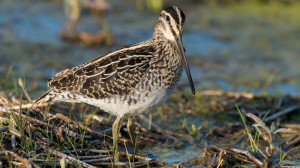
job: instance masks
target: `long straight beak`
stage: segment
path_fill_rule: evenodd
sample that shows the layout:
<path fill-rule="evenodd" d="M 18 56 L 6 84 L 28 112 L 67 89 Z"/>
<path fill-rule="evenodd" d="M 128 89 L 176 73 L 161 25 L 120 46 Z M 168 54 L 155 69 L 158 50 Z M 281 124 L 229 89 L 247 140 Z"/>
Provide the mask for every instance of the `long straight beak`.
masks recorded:
<path fill-rule="evenodd" d="M 187 75 L 190 87 L 193 94 L 195 95 L 195 90 L 194 85 L 191 74 L 190 75 L 190 70 L 188 65 L 186 56 L 184 50 L 182 43 L 181 37 L 179 36 L 180 37 L 176 37 L 176 41 L 177 47 L 179 51 L 182 58 L 184 68 Z"/>

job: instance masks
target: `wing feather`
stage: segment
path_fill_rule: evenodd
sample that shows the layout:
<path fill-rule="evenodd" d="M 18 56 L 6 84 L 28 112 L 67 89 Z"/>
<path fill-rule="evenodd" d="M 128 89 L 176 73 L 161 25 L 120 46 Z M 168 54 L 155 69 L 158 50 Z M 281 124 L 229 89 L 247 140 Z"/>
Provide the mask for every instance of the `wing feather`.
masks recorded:
<path fill-rule="evenodd" d="M 92 98 L 104 98 L 113 95 L 124 95 L 126 94 L 137 85 L 149 68 L 150 66 L 150 62 L 153 58 L 154 52 L 155 52 L 154 48 L 149 45 L 142 45 L 137 43 L 136 45 L 132 45 L 116 51 L 108 53 L 103 56 L 97 58 L 85 64 L 69 69 L 60 72 L 50 79 L 48 83 L 50 87 L 56 90 L 73 92 L 86 95 Z"/>

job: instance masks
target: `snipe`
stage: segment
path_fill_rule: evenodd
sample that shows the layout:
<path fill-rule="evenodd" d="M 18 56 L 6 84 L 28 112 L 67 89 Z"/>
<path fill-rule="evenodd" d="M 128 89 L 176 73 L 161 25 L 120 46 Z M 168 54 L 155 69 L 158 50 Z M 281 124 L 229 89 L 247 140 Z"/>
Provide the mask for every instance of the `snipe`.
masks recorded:
<path fill-rule="evenodd" d="M 112 128 L 113 130 L 113 142 L 116 150 L 117 146 L 117 140 L 119 129 L 119 122 L 124 115 L 129 115 L 127 126 L 131 136 L 133 131 L 131 127 L 132 120 L 131 116 L 152 111 L 166 101 L 180 80 L 183 68 L 184 67 L 187 74 L 192 93 L 196 94 L 185 55 L 185 50 L 182 44 L 182 36 L 185 16 L 181 9 L 175 6 L 164 8 L 158 19 L 154 32 L 153 37 L 149 40 L 126 46 L 122 48 L 109 52 L 94 59 L 87 63 L 68 69 L 62 71 L 58 73 L 50 79 L 48 84 L 51 89 L 37 101 L 37 104 L 47 101 L 60 101 L 80 103 L 85 103 L 96 106 L 107 112 L 117 116 Z M 118 159 L 117 153 L 114 160 Z"/>

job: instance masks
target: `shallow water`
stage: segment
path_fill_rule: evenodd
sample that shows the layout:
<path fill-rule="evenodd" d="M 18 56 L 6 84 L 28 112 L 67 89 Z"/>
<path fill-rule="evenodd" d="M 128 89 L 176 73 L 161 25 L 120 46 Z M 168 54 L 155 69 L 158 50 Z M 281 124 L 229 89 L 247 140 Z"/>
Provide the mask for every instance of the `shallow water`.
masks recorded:
<path fill-rule="evenodd" d="M 274 14 L 280 16 L 277 20 L 271 11 L 263 17 L 256 11 L 252 12 L 248 9 L 239 8 L 221 9 L 216 7 L 214 10 L 225 15 L 217 16 L 216 12 L 209 12 L 210 10 L 200 6 L 194 7 L 187 5 L 181 5 L 186 12 L 187 18 L 183 40 L 186 49 L 194 79 L 199 91 L 206 89 L 218 89 L 232 91 L 251 91 L 257 93 L 280 94 L 300 94 L 300 69 L 298 65 L 300 61 L 300 55 L 299 46 L 296 45 L 300 40 L 294 36 L 299 35 L 299 23 L 293 23 L 293 20 L 279 12 Z M 78 65 L 112 49 L 118 48 L 120 45 L 110 47 L 104 46 L 89 48 L 76 44 L 69 44 L 61 41 L 58 34 L 66 21 L 61 2 L 41 1 L 9 1 L 0 1 L 0 31 L 1 47 L 0 56 L 2 61 L 0 70 L 2 74 L 6 72 L 9 66 L 13 65 L 13 72 L 18 76 L 23 76 L 29 82 L 34 81 L 38 83 L 38 88 L 28 88 L 33 92 L 40 89 L 46 90 L 46 80 L 40 80 L 49 78 L 57 72 L 65 68 Z M 158 13 L 145 12 L 138 13 L 129 5 L 135 5 L 131 3 L 122 6 L 116 5 L 114 11 L 105 13 L 105 17 L 99 14 L 92 14 L 85 11 L 80 19 L 76 29 L 85 31 L 96 32 L 102 28 L 101 23 L 107 20 L 111 30 L 115 35 L 116 44 L 129 44 L 147 39 L 151 37 Z M 183 74 L 182 84 L 187 84 L 185 74 Z M 234 12 L 244 14 L 240 16 L 234 16 Z"/>
<path fill-rule="evenodd" d="M 278 12 L 278 6 L 274 9 L 254 9 L 243 7 L 222 8 L 218 7 L 204 7 L 199 4 L 195 5 L 182 4 L 182 9 L 186 11 L 187 19 L 183 41 L 190 64 L 191 72 L 197 87 L 197 93 L 201 95 L 201 90 L 212 89 L 231 91 L 249 91 L 257 93 L 278 94 L 289 94 L 300 95 L 300 45 L 299 33 L 300 22 L 295 22 L 295 15 L 291 15 L 295 8 L 281 7 L 283 12 Z M 101 29 L 103 21 L 108 20 L 111 31 L 115 34 L 115 43 L 119 45 L 110 46 L 86 47 L 79 44 L 72 44 L 61 41 L 58 34 L 66 21 L 62 4 L 58 1 L 29 1 L 5 0 L 0 2 L 0 74 L 2 79 L 11 65 L 14 77 L 24 77 L 30 94 L 36 97 L 47 90 L 46 85 L 47 79 L 62 69 L 81 64 L 101 54 L 124 45 L 145 40 L 151 37 L 156 21 L 159 12 L 155 13 L 145 12 L 137 13 L 132 6 L 135 2 L 125 3 L 121 1 L 116 3 L 114 11 L 106 12 L 105 17 L 103 15 L 84 12 L 75 30 L 95 32 Z M 165 160 L 169 163 L 176 163 L 200 153 L 193 149 L 192 145 L 188 145 L 180 150 L 174 149 L 177 155 L 173 155 L 173 150 L 157 147 L 148 150 L 154 153 L 154 157 Z M 188 85 L 184 72 L 181 84 Z"/>

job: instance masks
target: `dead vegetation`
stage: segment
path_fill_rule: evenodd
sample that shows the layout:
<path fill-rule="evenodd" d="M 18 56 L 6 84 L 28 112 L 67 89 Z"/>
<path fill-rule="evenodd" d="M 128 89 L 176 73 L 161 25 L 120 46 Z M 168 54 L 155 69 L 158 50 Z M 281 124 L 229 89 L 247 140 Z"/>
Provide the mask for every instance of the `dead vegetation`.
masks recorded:
<path fill-rule="evenodd" d="M 205 131 L 201 133 L 209 136 L 201 136 L 205 142 L 206 146 L 204 153 L 198 158 L 191 159 L 183 163 L 188 166 L 207 167 L 259 167 L 263 168 L 274 167 L 282 168 L 287 167 L 299 167 L 300 151 L 300 141 L 299 137 L 300 133 L 300 129 L 299 118 L 295 119 L 299 116 L 300 103 L 300 99 L 295 97 L 289 96 L 274 97 L 266 96 L 260 96 L 248 93 L 222 92 L 216 91 L 205 91 L 203 94 L 204 99 L 211 100 L 210 98 L 214 96 L 214 101 L 207 102 L 216 113 L 221 113 L 241 120 L 237 123 L 228 122 L 222 123 L 223 127 L 214 128 L 209 133 Z M 219 144 L 215 141 L 223 141 L 223 144 Z M 291 116 L 296 121 L 291 121 Z M 215 142 L 218 146 L 214 145 Z"/>
<path fill-rule="evenodd" d="M 58 105 L 53 105 L 46 107 L 47 111 L 42 111 L 44 104 L 36 110 L 25 110 L 32 104 L 27 104 L 27 106 L 10 106 L 2 103 L 1 112 L 1 122 L 2 126 L 1 130 L 1 160 L 3 165 L 11 165 L 28 167 L 28 165 L 35 167 L 54 166 L 61 166 L 64 164 L 68 164 L 79 167 L 111 166 L 112 153 L 111 148 L 112 139 L 111 134 L 111 122 L 108 122 L 107 118 L 99 118 L 99 116 L 92 120 L 92 114 L 87 117 L 82 121 L 76 121 L 67 116 L 59 113 L 64 111 L 64 106 Z M 140 128 L 140 137 L 144 141 L 138 145 L 142 145 L 147 141 L 152 141 L 165 139 L 172 140 L 177 140 L 164 135 L 154 132 L 147 134 L 148 130 Z M 142 167 L 146 165 L 159 165 L 158 161 L 143 156 L 135 155 L 134 158 L 136 167 Z M 120 152 L 124 162 L 118 162 L 114 164 L 119 167 L 127 167 L 129 163 L 127 160 L 132 159 L 133 155 L 127 152 Z M 119 144 L 126 148 L 126 145 L 130 146 L 131 141 L 129 140 L 127 130 L 122 125 L 122 138 L 119 139 Z M 11 103 L 14 98 L 8 98 L 1 97 L 2 102 L 7 102 Z M 55 115 L 48 112 L 48 110 L 58 112 Z M 14 101 L 20 101 L 16 99 Z"/>
<path fill-rule="evenodd" d="M 142 150 L 144 146 L 154 146 L 158 143 L 167 144 L 171 148 L 181 148 L 187 145 L 198 144 L 203 151 L 199 150 L 199 157 L 193 158 L 174 165 L 168 165 L 155 159 L 139 154 L 133 155 L 133 149 L 124 120 L 119 141 L 121 161 L 115 163 L 115 167 L 126 167 L 133 166 L 134 159 L 134 167 L 247 167 L 299 167 L 300 124 L 294 121 L 288 122 L 292 118 L 299 115 L 300 99 L 296 97 L 286 96 L 279 97 L 259 96 L 248 93 L 242 93 L 206 91 L 199 97 L 194 98 L 201 103 L 187 104 L 178 103 L 190 98 L 182 93 L 177 94 L 177 102 L 173 98 L 162 108 L 173 113 L 178 113 L 178 109 L 191 110 L 190 116 L 199 116 L 200 111 L 209 107 L 210 113 L 214 113 L 215 117 L 220 114 L 228 116 L 236 121 L 224 120 L 212 128 L 193 129 L 189 131 L 182 129 L 173 132 L 161 129 L 158 125 L 144 116 L 137 117 L 144 123 L 152 124 L 149 130 L 143 124 L 136 122 L 136 133 L 138 137 L 138 149 Z M 30 110 L 33 101 L 23 88 L 24 98 L 19 98 L 10 93 L 0 95 L 0 148 L 0 165 L 4 166 L 29 167 L 65 167 L 69 166 L 78 167 L 112 167 L 112 144 L 111 129 L 112 121 L 110 116 L 97 115 L 99 110 L 83 105 L 75 105 L 67 106 L 60 104 L 42 104 L 34 110 Z M 22 86 L 20 80 L 18 85 Z"/>

